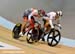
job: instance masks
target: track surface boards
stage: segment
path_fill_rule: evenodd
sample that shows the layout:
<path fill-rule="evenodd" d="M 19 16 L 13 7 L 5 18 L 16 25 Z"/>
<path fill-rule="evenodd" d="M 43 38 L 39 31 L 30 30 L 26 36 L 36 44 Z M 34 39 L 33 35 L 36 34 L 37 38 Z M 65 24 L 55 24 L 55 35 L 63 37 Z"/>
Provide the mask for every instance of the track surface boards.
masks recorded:
<path fill-rule="evenodd" d="M 21 50 L 0 50 L 0 54 L 4 53 L 5 51 L 5 53 L 9 52 L 10 54 L 13 53 L 28 54 L 75 54 L 75 48 L 65 46 L 61 45 L 56 45 L 58 46 L 52 47 L 48 46 L 47 44 L 43 42 L 39 42 L 34 44 L 28 44 L 25 39 L 25 37 L 22 37 L 18 40 L 13 39 L 12 36 L 12 32 L 9 30 L 5 28 L 0 26 L 0 41 L 14 46 L 21 48 Z M 13 51 L 14 51 L 15 52 L 13 52 Z"/>

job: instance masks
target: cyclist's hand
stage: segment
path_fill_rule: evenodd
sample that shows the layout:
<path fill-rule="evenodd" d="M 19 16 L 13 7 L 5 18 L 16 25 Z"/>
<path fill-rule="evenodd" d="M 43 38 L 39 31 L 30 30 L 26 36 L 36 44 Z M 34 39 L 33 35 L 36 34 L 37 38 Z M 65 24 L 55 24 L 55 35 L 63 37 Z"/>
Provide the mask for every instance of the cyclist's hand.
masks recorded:
<path fill-rule="evenodd" d="M 59 28 L 62 29 L 62 28 L 61 24 L 58 24 Z"/>

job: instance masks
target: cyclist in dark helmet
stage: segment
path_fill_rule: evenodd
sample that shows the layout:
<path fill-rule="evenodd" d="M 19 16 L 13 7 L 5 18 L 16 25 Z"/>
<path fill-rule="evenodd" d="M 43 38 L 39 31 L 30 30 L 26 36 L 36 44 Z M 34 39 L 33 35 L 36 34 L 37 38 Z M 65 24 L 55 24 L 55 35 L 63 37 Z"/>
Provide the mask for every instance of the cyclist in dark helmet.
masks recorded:
<path fill-rule="evenodd" d="M 23 22 L 21 27 L 21 31 L 19 35 L 23 36 L 23 28 L 26 26 L 27 22 L 31 25 L 27 28 L 24 30 L 28 31 L 33 28 L 34 28 L 34 26 L 36 19 L 35 21 L 34 17 L 41 18 L 45 12 L 44 10 L 39 10 L 34 8 L 30 8 L 30 9 L 25 10 L 23 17 Z"/>

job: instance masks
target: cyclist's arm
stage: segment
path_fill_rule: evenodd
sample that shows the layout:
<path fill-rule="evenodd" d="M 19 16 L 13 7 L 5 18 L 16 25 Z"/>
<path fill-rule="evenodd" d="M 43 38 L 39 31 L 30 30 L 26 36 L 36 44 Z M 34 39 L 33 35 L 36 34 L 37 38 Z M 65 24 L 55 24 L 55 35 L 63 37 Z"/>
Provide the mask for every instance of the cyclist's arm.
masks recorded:
<path fill-rule="evenodd" d="M 61 18 L 59 18 L 56 20 L 57 24 L 60 28 L 61 30 L 62 27 L 60 22 Z"/>
<path fill-rule="evenodd" d="M 29 14 L 28 19 L 31 20 L 31 17 L 35 15 L 37 15 L 38 11 L 36 10 L 33 11 L 33 12 Z"/>
<path fill-rule="evenodd" d="M 61 24 L 60 23 L 61 18 L 59 18 L 56 20 L 57 24 Z"/>

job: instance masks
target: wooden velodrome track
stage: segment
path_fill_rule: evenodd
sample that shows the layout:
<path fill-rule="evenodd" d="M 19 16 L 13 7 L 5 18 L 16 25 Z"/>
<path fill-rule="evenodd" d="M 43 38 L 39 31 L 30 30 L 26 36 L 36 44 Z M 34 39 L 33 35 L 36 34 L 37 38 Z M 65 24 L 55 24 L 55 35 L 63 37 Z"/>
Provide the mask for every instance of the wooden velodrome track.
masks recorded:
<path fill-rule="evenodd" d="M 39 42 L 35 44 L 28 44 L 25 39 L 25 37 L 22 37 L 18 40 L 13 39 L 12 36 L 12 32 L 9 30 L 1 26 L 0 27 L 0 42 L 4 42 L 11 45 L 21 48 L 21 50 L 0 50 L 0 54 L 75 54 L 75 48 L 73 48 L 61 45 L 56 45 L 58 46 L 52 47 L 48 46 L 46 43 L 40 42 Z"/>

